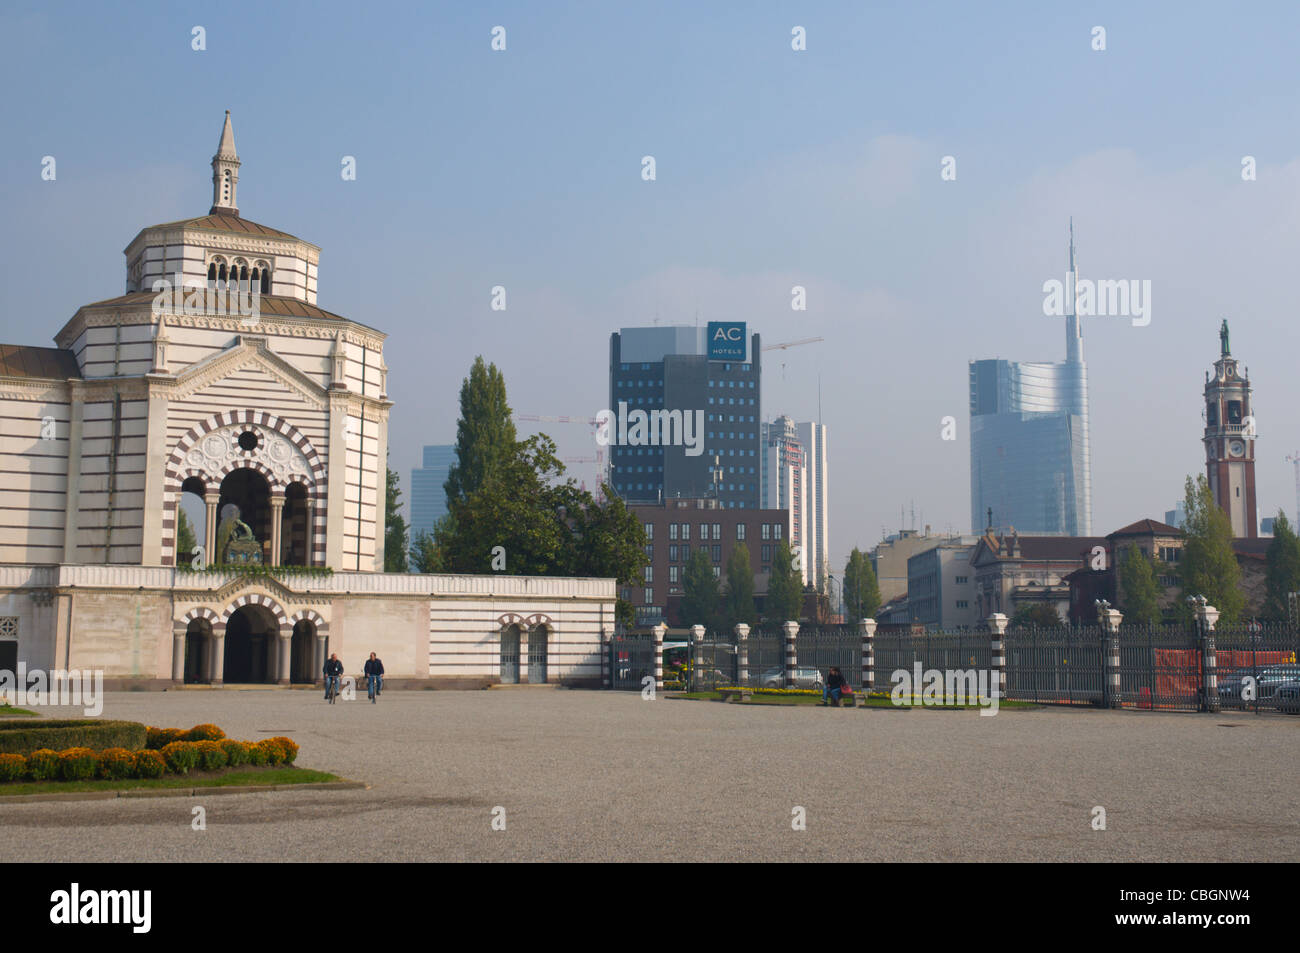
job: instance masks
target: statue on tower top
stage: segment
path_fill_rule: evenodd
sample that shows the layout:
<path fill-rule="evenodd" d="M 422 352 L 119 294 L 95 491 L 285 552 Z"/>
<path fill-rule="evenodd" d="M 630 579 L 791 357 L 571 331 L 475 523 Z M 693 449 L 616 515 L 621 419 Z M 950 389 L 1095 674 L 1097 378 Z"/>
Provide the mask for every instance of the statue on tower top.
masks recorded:
<path fill-rule="evenodd" d="M 1229 339 L 1229 333 L 1228 324 L 1225 317 L 1222 322 L 1219 334 L 1221 342 L 1221 350 L 1222 356 L 1227 356 L 1230 354 Z"/>

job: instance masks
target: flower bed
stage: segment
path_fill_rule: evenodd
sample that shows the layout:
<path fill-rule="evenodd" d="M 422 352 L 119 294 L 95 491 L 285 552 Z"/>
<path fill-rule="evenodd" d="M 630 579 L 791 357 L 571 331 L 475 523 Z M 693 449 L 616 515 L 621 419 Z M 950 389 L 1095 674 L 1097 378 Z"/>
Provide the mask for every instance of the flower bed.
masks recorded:
<path fill-rule="evenodd" d="M 226 739 L 223 731 L 215 725 L 203 724 L 188 730 L 138 726 L 144 730 L 144 747 L 137 751 L 119 745 L 96 750 L 85 746 L 73 746 L 57 751 L 47 748 L 40 748 L 28 754 L 10 752 L 0 753 L 0 783 L 22 781 L 80 781 L 96 779 L 114 780 L 159 778 L 168 773 L 184 775 L 193 770 L 213 772 L 244 766 L 288 766 L 293 764 L 300 749 L 292 739 L 281 736 L 250 742 Z"/>

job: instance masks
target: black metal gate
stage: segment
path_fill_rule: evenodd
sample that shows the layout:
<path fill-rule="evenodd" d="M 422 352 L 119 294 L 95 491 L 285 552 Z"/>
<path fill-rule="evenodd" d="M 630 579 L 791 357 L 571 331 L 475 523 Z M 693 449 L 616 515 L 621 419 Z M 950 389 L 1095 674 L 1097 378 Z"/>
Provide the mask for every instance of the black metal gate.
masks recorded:
<path fill-rule="evenodd" d="M 655 642 L 652 634 L 628 634 L 611 640 L 609 649 L 612 686 L 614 690 L 639 691 L 643 689 L 645 677 L 649 676 L 653 680 L 655 673 Z"/>

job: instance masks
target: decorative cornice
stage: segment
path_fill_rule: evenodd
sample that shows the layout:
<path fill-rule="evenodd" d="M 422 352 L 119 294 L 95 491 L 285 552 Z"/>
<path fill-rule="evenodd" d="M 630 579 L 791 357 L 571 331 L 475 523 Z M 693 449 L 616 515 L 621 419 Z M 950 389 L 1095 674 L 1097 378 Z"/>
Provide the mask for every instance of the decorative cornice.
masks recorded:
<path fill-rule="evenodd" d="M 242 337 L 240 343 L 225 351 L 205 359 L 176 375 L 176 383 L 170 388 L 169 399 L 184 399 L 205 388 L 226 378 L 243 367 L 257 365 L 316 409 L 326 409 L 325 389 L 271 350 L 263 337 L 250 341 Z"/>

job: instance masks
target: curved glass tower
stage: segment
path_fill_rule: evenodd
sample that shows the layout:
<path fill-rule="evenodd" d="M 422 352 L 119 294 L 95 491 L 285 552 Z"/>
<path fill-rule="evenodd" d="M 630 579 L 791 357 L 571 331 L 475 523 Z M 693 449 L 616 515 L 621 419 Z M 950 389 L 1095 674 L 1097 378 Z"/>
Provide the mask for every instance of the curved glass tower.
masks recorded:
<path fill-rule="evenodd" d="M 1077 276 L 1071 222 L 1068 275 L 1070 283 L 1066 319 L 1066 360 L 1062 363 L 1039 363 L 984 360 L 970 362 L 971 468 L 972 532 L 981 533 L 988 526 L 1005 531 L 1013 526 L 1018 532 L 1091 536 L 1091 486 L 1086 364 L 1083 359 L 1082 332 L 1073 300 Z"/>

